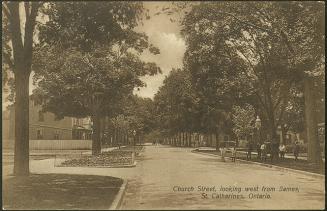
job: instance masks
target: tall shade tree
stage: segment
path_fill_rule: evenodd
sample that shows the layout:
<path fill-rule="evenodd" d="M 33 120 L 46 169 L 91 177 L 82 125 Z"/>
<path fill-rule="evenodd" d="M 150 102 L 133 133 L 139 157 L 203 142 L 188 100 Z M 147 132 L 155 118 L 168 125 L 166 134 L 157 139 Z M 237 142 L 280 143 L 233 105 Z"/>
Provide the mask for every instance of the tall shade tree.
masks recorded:
<path fill-rule="evenodd" d="M 12 2 L 8 1 L 2 3 L 2 9 L 3 25 L 3 33 L 4 33 L 2 41 L 3 47 L 2 54 L 3 61 L 14 74 L 15 98 L 15 142 L 14 165 L 14 174 L 20 176 L 29 175 L 29 79 L 31 71 L 32 59 L 34 43 L 33 40 L 35 32 L 36 18 L 38 14 L 38 11 L 42 3 L 36 2 Z M 7 39 L 4 44 L 4 35 Z M 25 20 L 24 25 L 22 20 Z"/>
<path fill-rule="evenodd" d="M 227 2 L 211 3 L 206 2 L 194 5 L 185 16 L 182 22 L 182 31 L 186 39 L 187 49 L 185 56 L 185 65 L 192 73 L 195 83 L 201 84 L 197 87 L 203 87 L 206 81 L 210 88 L 211 92 L 204 92 L 206 98 L 216 100 L 221 96 L 219 92 L 227 92 L 227 96 L 231 96 L 229 91 L 235 91 L 236 96 L 249 96 L 248 103 L 254 103 L 262 118 L 266 123 L 273 142 L 278 143 L 276 131 L 278 126 L 282 123 L 287 106 L 291 88 L 296 84 L 304 81 L 305 87 L 305 113 L 309 146 L 308 159 L 314 162 L 320 162 L 319 144 L 318 143 L 315 117 L 314 113 L 315 109 L 312 88 L 314 74 L 325 74 L 318 69 L 324 64 L 324 17 L 323 4 L 318 2 L 250 2 L 246 4 L 242 2 Z M 224 79 L 227 83 L 219 83 Z M 197 89 L 203 92 L 201 88 Z"/>
<path fill-rule="evenodd" d="M 155 63 L 143 62 L 139 56 L 143 51 L 147 50 L 156 55 L 160 51 L 148 42 L 148 37 L 143 33 L 133 31 L 145 12 L 141 2 L 71 2 L 57 2 L 47 5 L 43 13 L 49 16 L 49 21 L 39 27 L 40 33 L 39 37 L 40 43 L 35 54 L 38 59 L 33 66 L 36 72 L 35 79 L 39 86 L 35 95 L 43 99 L 43 107 L 45 111 L 50 111 L 62 116 L 91 116 L 93 123 L 92 153 L 97 154 L 101 153 L 100 130 L 100 118 L 107 115 L 112 116 L 111 112 L 113 107 L 125 97 L 132 94 L 133 88 L 145 85 L 138 77 L 146 75 L 152 75 L 161 71 Z"/>
<path fill-rule="evenodd" d="M 129 120 L 131 128 L 131 130 L 136 130 L 136 132 L 140 135 L 147 134 L 151 132 L 155 127 L 155 123 L 154 114 L 155 116 L 154 104 L 153 100 L 149 98 L 143 98 L 135 95 L 128 99 L 128 100 L 123 107 L 124 111 L 123 112 L 127 117 Z"/>
<path fill-rule="evenodd" d="M 44 68 L 48 71 L 43 72 L 38 82 L 38 87 L 35 91 L 35 96 L 41 99 L 45 111 L 50 111 L 60 116 L 65 116 L 82 117 L 91 116 L 93 127 L 92 150 L 93 154 L 98 154 L 101 152 L 100 131 L 100 118 L 104 116 L 113 116 L 112 112 L 118 109 L 115 106 L 127 96 L 131 95 L 135 87 L 140 87 L 144 85 L 139 76 L 155 74 L 161 70 L 155 64 L 143 62 L 136 57 L 129 54 L 120 57 L 120 59 L 113 55 L 111 51 L 98 46 L 96 51 L 85 54 L 72 49 L 58 52 L 58 49 L 49 49 L 44 53 L 48 56 L 39 57 L 38 64 L 34 64 L 36 69 Z"/>
<path fill-rule="evenodd" d="M 109 127 L 110 133 L 113 137 L 117 137 L 117 134 L 119 127 L 116 126 L 120 124 L 112 124 L 117 122 L 117 120 L 122 119 L 128 122 L 126 129 L 124 129 L 124 135 L 135 138 L 134 140 L 141 140 L 145 135 L 149 133 L 155 128 L 154 107 L 153 100 L 149 98 L 143 98 L 136 95 L 129 95 L 120 102 L 112 116 L 111 120 L 108 125 Z M 124 118 L 116 118 L 119 116 L 124 117 Z M 135 135 L 134 131 L 135 129 Z"/>
<path fill-rule="evenodd" d="M 233 131 L 237 136 L 238 137 L 246 137 L 252 133 L 253 133 L 254 129 L 255 113 L 255 112 L 254 108 L 250 105 L 246 105 L 243 107 L 237 106 L 233 106 L 232 113 L 232 120 L 234 125 L 233 130 Z"/>
<path fill-rule="evenodd" d="M 319 143 L 316 113 L 317 111 L 317 93 L 315 87 L 317 80 L 325 75 L 325 6 L 324 2 L 283 2 L 285 3 L 275 4 L 275 8 L 280 12 L 278 21 L 276 23 L 276 28 L 282 32 L 287 45 L 290 52 L 290 63 L 297 68 L 302 66 L 302 70 L 299 68 L 302 74 L 301 81 L 304 85 L 304 105 L 306 137 L 308 144 L 308 161 L 318 164 L 322 162 Z"/>
<path fill-rule="evenodd" d="M 196 121 L 200 118 L 199 113 L 198 102 L 199 100 L 196 95 L 191 84 L 189 72 L 179 69 L 173 69 L 170 73 L 165 79 L 162 87 L 160 87 L 154 98 L 154 102 L 156 111 L 155 114 L 157 122 L 157 126 L 164 136 L 172 136 L 178 133 L 193 132 L 199 132 L 200 128 L 200 121 Z"/>

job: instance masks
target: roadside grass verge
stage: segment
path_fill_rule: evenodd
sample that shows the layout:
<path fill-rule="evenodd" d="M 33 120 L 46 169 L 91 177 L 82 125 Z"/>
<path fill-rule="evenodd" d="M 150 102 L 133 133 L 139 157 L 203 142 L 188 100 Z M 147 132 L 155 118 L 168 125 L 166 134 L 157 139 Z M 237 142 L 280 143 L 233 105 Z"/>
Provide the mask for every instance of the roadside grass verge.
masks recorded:
<path fill-rule="evenodd" d="M 12 210 L 37 210 L 72 209 L 81 210 L 108 209 L 113 201 L 123 182 L 123 180 L 118 178 L 106 176 L 81 175 L 61 174 L 33 174 L 28 177 L 11 177 L 3 181 L 3 187 L 2 191 L 3 199 L 3 209 Z"/>

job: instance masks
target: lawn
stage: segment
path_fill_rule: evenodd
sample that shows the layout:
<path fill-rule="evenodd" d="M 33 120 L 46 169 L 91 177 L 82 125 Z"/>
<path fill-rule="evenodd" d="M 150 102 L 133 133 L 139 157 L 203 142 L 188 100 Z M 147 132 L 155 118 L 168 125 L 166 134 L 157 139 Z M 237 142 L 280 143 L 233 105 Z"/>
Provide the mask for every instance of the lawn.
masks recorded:
<path fill-rule="evenodd" d="M 291 158 L 284 158 L 283 160 L 273 161 L 272 163 L 268 155 L 268 159 L 264 162 L 259 159 L 257 159 L 257 155 L 252 154 L 252 158 L 251 161 L 268 164 L 288 168 L 305 171 L 314 173 L 325 174 L 325 171 L 324 164 L 320 166 L 316 166 L 312 164 L 305 160 L 299 160 L 295 161 L 295 159 Z M 215 151 L 211 150 L 211 151 L 206 150 L 200 151 L 202 150 L 195 150 L 195 151 L 212 154 L 216 154 L 220 155 L 220 152 Z M 237 153 L 237 159 L 247 160 L 246 159 L 246 153 L 239 153 L 241 152 Z M 231 153 L 227 151 L 226 155 L 227 157 L 231 157 Z"/>
<path fill-rule="evenodd" d="M 122 179 L 105 176 L 81 175 L 55 174 L 34 174 L 27 177 L 11 177 L 3 181 L 3 209 L 16 209 L 30 210 L 63 209 L 89 210 L 98 209 L 108 209 L 116 196 L 123 181 Z"/>

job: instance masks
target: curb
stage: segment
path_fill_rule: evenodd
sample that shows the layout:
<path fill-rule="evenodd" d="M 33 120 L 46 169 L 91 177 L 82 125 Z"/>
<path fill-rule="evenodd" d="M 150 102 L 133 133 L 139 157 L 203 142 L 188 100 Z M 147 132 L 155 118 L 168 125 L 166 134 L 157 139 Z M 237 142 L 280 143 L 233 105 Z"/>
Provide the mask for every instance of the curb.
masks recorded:
<path fill-rule="evenodd" d="M 136 167 L 136 163 L 137 165 L 136 161 L 132 164 L 117 166 L 62 166 L 58 165 L 54 167 L 58 167 L 63 168 L 68 167 L 73 168 L 77 167 L 84 168 L 129 168 Z"/>
<path fill-rule="evenodd" d="M 110 210 L 120 210 L 121 204 L 125 194 L 126 190 L 126 189 L 128 182 L 127 180 L 124 180 L 123 183 L 120 188 L 119 191 L 116 196 L 109 209 Z"/>
<path fill-rule="evenodd" d="M 325 175 L 309 172 L 304 171 L 283 167 L 278 166 L 269 164 L 255 162 L 253 161 L 248 161 L 240 159 L 235 159 L 243 163 L 253 164 L 262 166 L 266 167 L 273 168 L 284 171 L 294 172 L 295 173 L 299 173 L 314 177 L 315 178 L 321 179 L 325 179 Z M 192 153 L 196 153 L 206 155 L 217 157 L 221 157 L 218 155 L 216 155 L 207 153 L 192 151 Z M 232 159 L 229 157 L 224 157 L 230 159 Z"/>
<path fill-rule="evenodd" d="M 72 167 L 88 168 L 127 168 L 136 167 L 137 163 L 137 161 L 133 161 L 135 162 L 133 164 L 129 164 L 117 166 L 109 166 L 111 165 L 105 166 L 67 166 L 55 165 L 55 164 L 54 162 L 54 167 L 70 167 L 74 168 Z"/>

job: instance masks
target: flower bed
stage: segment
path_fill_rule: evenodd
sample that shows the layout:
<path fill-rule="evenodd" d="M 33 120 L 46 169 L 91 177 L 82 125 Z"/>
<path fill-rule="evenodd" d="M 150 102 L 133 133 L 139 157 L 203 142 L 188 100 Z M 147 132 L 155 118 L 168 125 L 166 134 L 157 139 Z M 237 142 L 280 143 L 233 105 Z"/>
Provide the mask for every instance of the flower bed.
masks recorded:
<path fill-rule="evenodd" d="M 93 167 L 119 167 L 130 166 L 134 165 L 134 159 L 133 152 L 129 151 L 112 151 L 110 152 L 106 152 L 99 154 L 101 155 L 94 156 L 90 155 L 86 155 L 78 157 L 65 159 L 61 164 L 58 165 L 61 167 L 88 167 L 86 166 Z"/>

